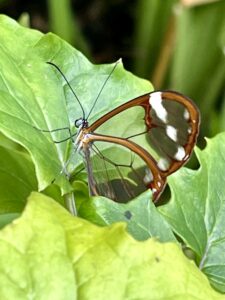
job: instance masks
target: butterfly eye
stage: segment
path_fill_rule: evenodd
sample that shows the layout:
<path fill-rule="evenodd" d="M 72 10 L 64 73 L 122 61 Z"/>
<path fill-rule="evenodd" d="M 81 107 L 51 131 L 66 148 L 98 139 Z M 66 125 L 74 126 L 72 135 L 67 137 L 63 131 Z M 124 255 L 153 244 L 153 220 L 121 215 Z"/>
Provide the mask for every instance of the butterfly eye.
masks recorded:
<path fill-rule="evenodd" d="M 88 123 L 86 119 L 82 118 L 77 119 L 74 123 L 75 127 L 78 128 L 82 127 L 83 128 L 87 128 L 88 127 Z"/>
<path fill-rule="evenodd" d="M 76 128 L 78 128 L 82 125 L 83 121 L 83 119 L 81 118 L 76 120 L 75 120 L 74 124 Z"/>

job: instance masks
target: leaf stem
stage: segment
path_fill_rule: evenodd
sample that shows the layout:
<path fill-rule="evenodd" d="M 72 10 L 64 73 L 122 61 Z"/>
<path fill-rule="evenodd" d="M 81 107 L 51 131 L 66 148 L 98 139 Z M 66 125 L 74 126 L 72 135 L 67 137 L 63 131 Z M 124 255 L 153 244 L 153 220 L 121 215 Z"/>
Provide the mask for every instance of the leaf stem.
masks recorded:
<path fill-rule="evenodd" d="M 66 207 L 70 213 L 74 216 L 77 216 L 77 211 L 75 201 L 74 194 L 72 191 L 71 193 L 67 193 L 64 197 L 65 199 L 65 203 Z"/>

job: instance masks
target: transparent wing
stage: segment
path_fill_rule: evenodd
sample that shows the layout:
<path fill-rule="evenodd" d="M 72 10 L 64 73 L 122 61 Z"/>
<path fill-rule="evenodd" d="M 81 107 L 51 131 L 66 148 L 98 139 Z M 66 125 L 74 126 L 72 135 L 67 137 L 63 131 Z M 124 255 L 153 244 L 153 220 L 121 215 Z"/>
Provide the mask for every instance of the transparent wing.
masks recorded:
<path fill-rule="evenodd" d="M 87 146 L 89 147 L 83 148 L 82 152 L 87 169 L 90 193 L 92 195 L 101 195 L 118 202 L 126 202 L 130 200 L 146 190 L 154 186 L 153 174 L 150 168 L 142 158 L 134 152 L 128 148 L 120 145 L 107 142 L 96 141 L 91 143 Z M 158 178 L 159 183 L 163 186 L 165 182 L 162 178 Z"/>
<path fill-rule="evenodd" d="M 103 195 L 113 199 L 118 200 L 121 194 L 122 198 L 128 200 L 136 196 L 142 191 L 148 188 L 152 189 L 155 201 L 164 188 L 167 176 L 175 171 L 183 165 L 189 158 L 195 144 L 199 128 L 199 112 L 195 105 L 186 97 L 178 93 L 177 92 L 155 92 L 136 98 L 113 110 L 99 119 L 88 128 L 85 137 L 85 143 L 89 146 L 84 149 L 86 163 L 88 170 L 91 193 L 95 195 Z"/>

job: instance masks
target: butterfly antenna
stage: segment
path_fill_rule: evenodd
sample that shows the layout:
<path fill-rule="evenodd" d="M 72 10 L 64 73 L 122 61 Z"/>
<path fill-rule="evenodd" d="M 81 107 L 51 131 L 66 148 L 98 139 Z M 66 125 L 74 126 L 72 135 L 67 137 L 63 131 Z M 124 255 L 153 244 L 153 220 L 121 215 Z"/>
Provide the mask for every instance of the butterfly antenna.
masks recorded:
<path fill-rule="evenodd" d="M 87 121 L 90 116 L 100 96 L 107 82 L 111 76 L 118 64 L 121 63 L 122 60 L 120 58 L 114 65 L 111 71 L 108 75 L 99 92 L 93 104 L 91 109 L 88 114 L 86 119 Z"/>
<path fill-rule="evenodd" d="M 51 62 L 46 62 L 56 68 L 58 72 L 59 72 L 66 82 L 72 92 L 76 99 L 79 104 L 82 111 L 83 117 L 84 120 L 85 118 L 85 113 L 82 105 L 78 97 L 72 87 L 67 79 L 63 73 L 57 65 Z"/>

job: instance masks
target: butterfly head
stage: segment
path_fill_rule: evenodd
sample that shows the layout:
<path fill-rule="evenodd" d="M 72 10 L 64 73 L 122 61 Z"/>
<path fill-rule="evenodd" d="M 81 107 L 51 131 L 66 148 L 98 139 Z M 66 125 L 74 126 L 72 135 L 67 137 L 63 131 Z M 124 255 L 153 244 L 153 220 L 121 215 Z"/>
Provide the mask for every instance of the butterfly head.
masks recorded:
<path fill-rule="evenodd" d="M 88 127 L 88 123 L 87 119 L 83 118 L 78 118 L 80 119 L 75 120 L 74 124 L 76 128 L 82 128 L 80 129 L 87 128 Z"/>

